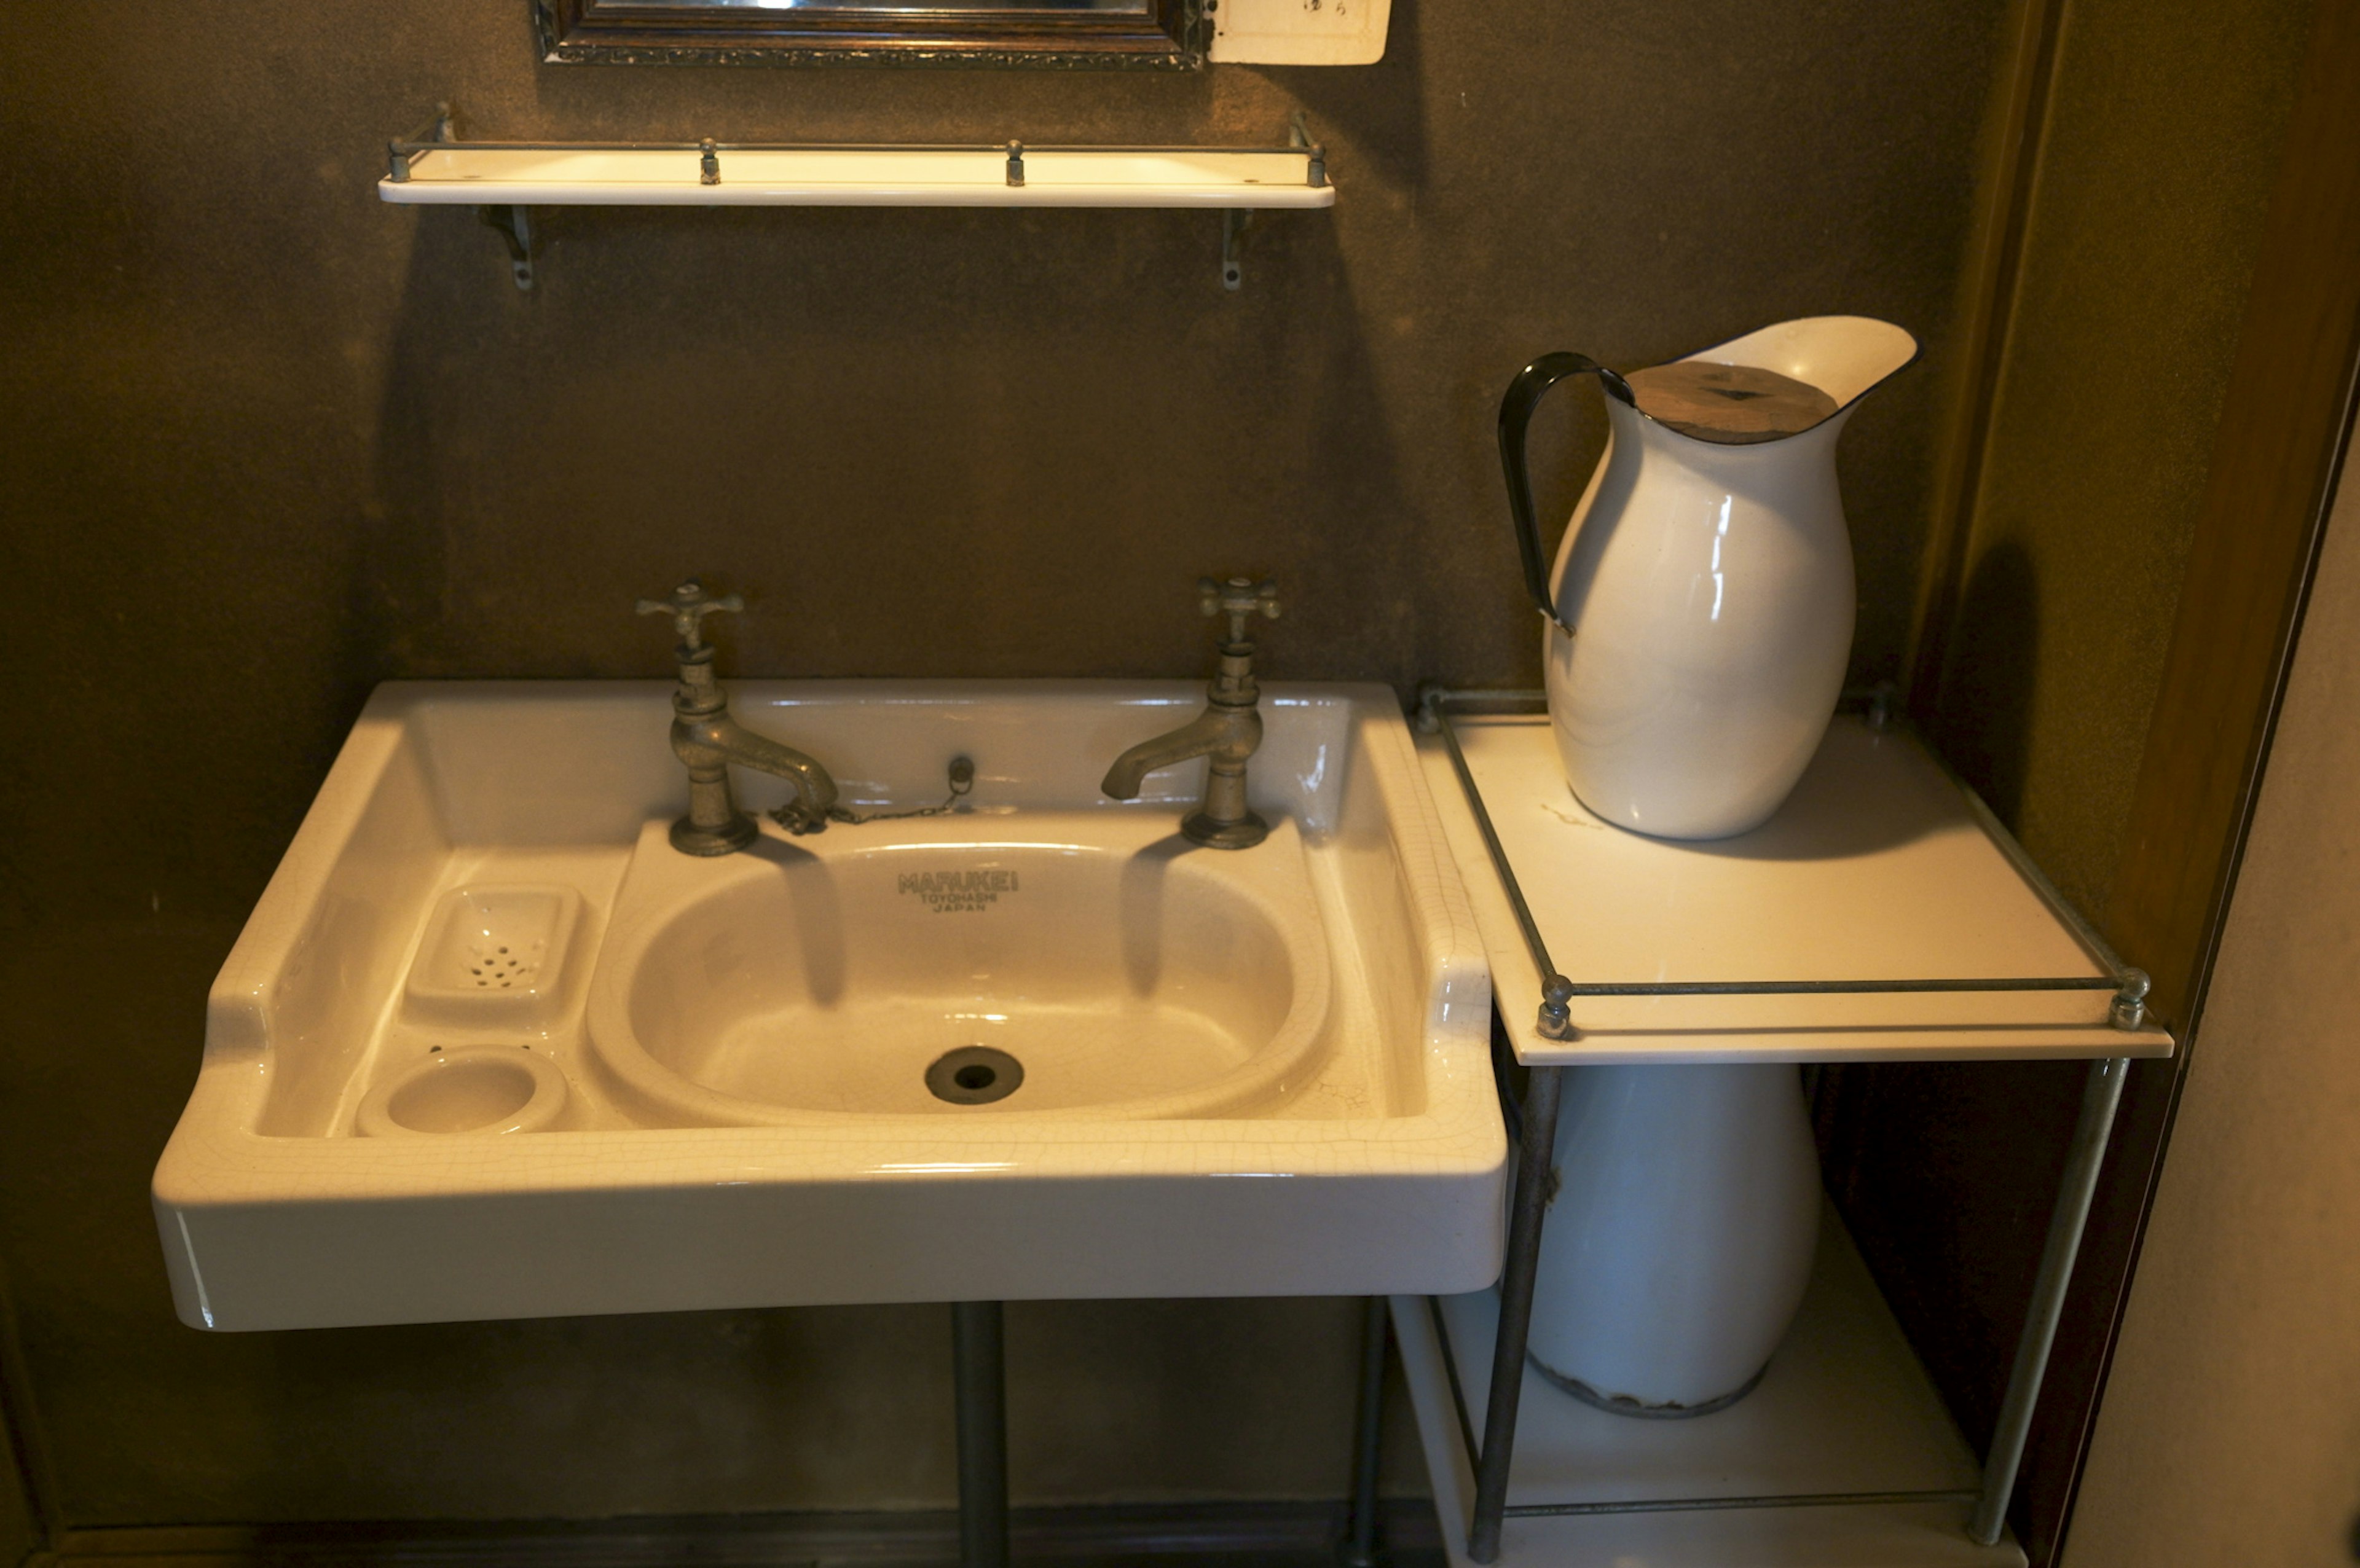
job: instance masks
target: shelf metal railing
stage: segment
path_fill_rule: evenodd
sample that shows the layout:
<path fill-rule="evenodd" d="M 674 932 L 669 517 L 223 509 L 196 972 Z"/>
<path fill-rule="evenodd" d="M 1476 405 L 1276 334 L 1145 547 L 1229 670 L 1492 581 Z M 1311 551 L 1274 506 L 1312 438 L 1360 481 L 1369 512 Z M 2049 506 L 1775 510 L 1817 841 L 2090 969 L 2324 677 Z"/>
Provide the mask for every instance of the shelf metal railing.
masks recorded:
<path fill-rule="evenodd" d="M 2058 891 L 1973 789 L 1928 749 L 1985 833 L 2052 914 L 2105 974 L 2048 977 L 1953 977 L 1815 980 L 1671 981 L 1577 983 L 1568 978 L 1552 961 L 1472 775 L 1451 718 L 1454 713 L 1473 705 L 1494 711 L 1545 707 L 1545 692 L 1517 690 L 1459 691 L 1428 686 L 1420 695 L 1418 727 L 1441 737 L 1541 982 L 1543 999 L 1535 1028 L 1546 1040 L 1570 1040 L 1574 1032 L 1569 1004 L 1576 997 L 2001 993 L 2105 990 L 2115 993 L 2109 1021 L 2125 1030 L 2140 1028 L 2150 983 L 2147 974 L 2125 964 Z M 1845 707 L 1866 712 L 1874 727 L 1884 729 L 1897 724 L 1880 691 L 1848 694 Z"/>
<path fill-rule="evenodd" d="M 1329 207 L 1335 200 L 1325 145 L 1313 137 L 1304 112 L 1295 113 L 1285 144 L 1248 146 L 968 143 L 806 142 L 722 140 L 462 140 L 452 106 L 444 102 L 428 121 L 386 144 L 387 166 L 378 194 L 390 202 L 474 205 L 505 240 L 518 288 L 535 287 L 530 206 L 550 204 L 860 205 L 1196 208 L 1221 212 L 1220 277 L 1226 291 L 1242 286 L 1241 237 L 1258 210 Z M 869 161 L 862 169 L 782 169 L 779 155 L 853 155 Z M 539 166 L 483 168 L 486 154 L 552 154 Z M 610 155 L 601 167 L 582 168 L 579 155 Z M 614 167 L 619 159 L 641 166 L 626 175 Z"/>

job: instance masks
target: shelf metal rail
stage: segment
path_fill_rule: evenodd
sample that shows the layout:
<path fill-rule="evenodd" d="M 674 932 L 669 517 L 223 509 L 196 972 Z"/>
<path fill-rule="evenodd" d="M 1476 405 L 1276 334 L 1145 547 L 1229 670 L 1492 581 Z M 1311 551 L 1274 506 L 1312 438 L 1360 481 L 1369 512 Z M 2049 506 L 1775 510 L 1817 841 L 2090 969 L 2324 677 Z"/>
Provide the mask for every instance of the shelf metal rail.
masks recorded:
<path fill-rule="evenodd" d="M 1996 847 L 2104 974 L 2082 976 L 1825 981 L 1709 981 L 1577 985 L 1555 965 L 1501 844 L 1452 724 L 1453 714 L 1527 713 L 1545 708 L 1545 692 L 1526 690 L 1458 690 L 1429 686 L 1421 694 L 1416 721 L 1422 732 L 1440 735 L 1541 982 L 1543 997 L 1535 1027 L 1546 1040 L 1573 1039 L 1572 1003 L 1583 996 L 1714 996 L 2111 990 L 2110 1022 L 2125 1032 L 2141 1028 L 2149 982 L 2146 974 L 2125 964 L 2061 896 L 1976 793 L 1928 747 Z M 1469 1443 L 1477 1484 L 1467 1538 L 1469 1557 L 1480 1564 L 1497 1561 L 1505 1518 L 1601 1510 L 1584 1506 L 1509 1506 L 1508 1490 L 1564 1067 L 1535 1065 L 1520 1106 L 1502 1076 L 1502 1106 L 1519 1145 L 1490 1388 L 1480 1446 Z M 2130 1061 L 2126 1056 L 2092 1059 L 2036 1283 L 1966 1532 L 1977 1544 L 1994 1545 L 2001 1534 Z M 1881 1495 L 1671 1500 L 1614 1507 L 1619 1511 L 1755 1508 L 1893 1500 Z M 1888 691 L 1848 694 L 1845 705 L 1881 729 L 1894 723 Z"/>
<path fill-rule="evenodd" d="M 1218 209 L 1222 216 L 1220 277 L 1226 291 L 1242 287 L 1241 239 L 1258 210 L 1332 205 L 1334 198 L 1325 144 L 1314 139 L 1304 112 L 1295 113 L 1285 144 L 1239 147 L 1186 145 L 1029 145 L 1023 142 L 933 143 L 729 141 L 714 138 L 671 141 L 461 140 L 453 106 L 445 101 L 429 121 L 386 144 L 387 171 L 378 191 L 388 201 L 470 204 L 506 243 L 517 288 L 530 291 L 536 285 L 530 204 L 583 201 L 617 201 L 616 196 L 588 197 L 583 191 L 617 189 L 612 180 L 436 178 L 436 154 L 697 154 L 698 183 L 634 185 L 624 202 L 680 201 L 694 191 L 702 201 L 728 196 L 721 189 L 742 165 L 724 162 L 748 154 L 962 155 L 998 171 L 1001 201 L 981 201 L 988 181 L 954 181 L 963 205 L 1096 206 L 1171 206 Z M 1205 155 L 1271 160 L 1273 180 L 1110 180 L 1108 185 L 1141 192 L 1164 191 L 1165 200 L 1110 200 L 1076 194 L 1082 188 L 1050 178 L 1046 189 L 1029 182 L 1027 159 L 1114 159 Z M 938 178 L 907 186 L 908 191 L 934 192 L 909 204 L 938 204 L 943 199 Z M 801 196 L 757 197 L 788 205 L 817 200 L 808 187 Z"/>

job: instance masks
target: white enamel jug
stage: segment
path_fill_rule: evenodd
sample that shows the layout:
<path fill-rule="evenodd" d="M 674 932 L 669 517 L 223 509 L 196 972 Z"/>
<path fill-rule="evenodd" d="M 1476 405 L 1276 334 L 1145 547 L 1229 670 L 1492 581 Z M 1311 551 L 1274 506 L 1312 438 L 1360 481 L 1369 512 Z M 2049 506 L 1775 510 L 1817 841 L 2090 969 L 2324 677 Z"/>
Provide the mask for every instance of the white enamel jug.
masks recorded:
<path fill-rule="evenodd" d="M 1916 357 L 1917 342 L 1898 326 L 1863 317 L 1829 316 L 1782 322 L 1626 378 L 1577 354 L 1547 354 L 1520 373 L 1502 404 L 1499 440 L 1529 592 L 1547 620 L 1545 658 L 1549 715 L 1569 786 L 1591 812 L 1624 829 L 1676 840 L 1724 838 L 1761 824 L 1782 804 L 1815 753 L 1841 691 L 1854 623 L 1854 571 L 1834 463 L 1837 440 L 1862 396 Z M 1524 451 L 1532 411 L 1556 382 L 1583 373 L 1599 377 L 1611 419 L 1611 439 L 1546 577 Z"/>
<path fill-rule="evenodd" d="M 1581 1067 L 1567 1072 L 1555 1149 L 1557 1187 L 1541 1244 L 1527 1354 L 1557 1386 L 1615 1413 L 1646 1416 L 1699 1416 L 1736 1401 L 1757 1381 L 1794 1318 L 1810 1276 L 1821 1207 L 1819 1165 L 1795 1066 L 1743 1063 Z"/>

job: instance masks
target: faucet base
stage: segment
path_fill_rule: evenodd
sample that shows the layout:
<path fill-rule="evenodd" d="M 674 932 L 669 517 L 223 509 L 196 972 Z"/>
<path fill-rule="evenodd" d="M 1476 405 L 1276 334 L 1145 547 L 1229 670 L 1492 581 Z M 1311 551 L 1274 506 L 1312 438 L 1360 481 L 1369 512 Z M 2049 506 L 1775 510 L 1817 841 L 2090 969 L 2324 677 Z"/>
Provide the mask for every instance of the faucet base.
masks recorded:
<path fill-rule="evenodd" d="M 1201 810 L 1185 818 L 1181 824 L 1181 833 L 1191 842 L 1209 848 L 1233 850 L 1251 847 L 1264 841 L 1269 831 L 1267 822 L 1253 811 L 1246 811 L 1240 819 L 1219 820 Z"/>
<path fill-rule="evenodd" d="M 685 815 L 673 822 L 669 834 L 671 844 L 681 853 L 700 856 L 716 856 L 735 853 L 753 843 L 759 836 L 759 827 L 751 818 L 733 811 L 727 821 L 716 827 L 701 826 Z"/>

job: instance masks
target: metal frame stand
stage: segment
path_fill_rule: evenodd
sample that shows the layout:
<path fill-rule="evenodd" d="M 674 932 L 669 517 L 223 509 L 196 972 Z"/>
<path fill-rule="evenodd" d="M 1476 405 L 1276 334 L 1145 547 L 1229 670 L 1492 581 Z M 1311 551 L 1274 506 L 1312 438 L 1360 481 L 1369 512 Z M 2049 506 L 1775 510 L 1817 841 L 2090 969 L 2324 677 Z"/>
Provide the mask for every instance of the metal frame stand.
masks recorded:
<path fill-rule="evenodd" d="M 2078 1124 L 2053 1210 L 2042 1259 L 1968 1532 L 1979 1545 L 1994 1545 L 2001 1533 L 2128 1068 L 2127 1057 L 2091 1061 Z M 1480 1564 L 1497 1561 L 1504 1519 L 1527 1511 L 1509 1507 L 1507 1497 L 1540 1243 L 1545 1221 L 1562 1067 L 1534 1067 L 1522 1109 L 1524 1122 L 1482 1444 L 1474 1459 L 1476 1487 L 1467 1554 Z"/>
<path fill-rule="evenodd" d="M 1009 1559 L 1004 1364 L 1001 1302 L 985 1301 L 953 1303 L 957 1468 L 959 1501 L 960 1560 L 963 1568 L 1006 1568 Z"/>
<path fill-rule="evenodd" d="M 1380 1495 L 1384 1377 L 1390 1338 L 1390 1306 L 1388 1297 L 1371 1296 L 1364 1301 L 1363 1332 L 1360 1393 L 1356 1421 L 1354 1485 L 1346 1538 L 1338 1556 L 1342 1568 L 1374 1568 Z"/>
<path fill-rule="evenodd" d="M 1419 704 L 1419 726 L 1443 740 L 1542 984 L 1543 1000 L 1533 1028 L 1544 1038 L 1565 1040 L 1575 1034 L 1569 1006 L 1576 997 L 1668 995 L 1759 995 L 2112 990 L 2110 1019 L 2125 1031 L 2142 1026 L 2149 977 L 2124 963 L 2052 886 L 1970 787 L 1950 774 L 1982 828 L 2106 974 L 2092 977 L 1621 984 L 1576 985 L 1557 969 L 1517 884 L 1449 719 L 1456 709 L 1538 705 L 1542 692 L 1426 689 Z M 1497 1561 L 1506 1517 L 1558 1512 L 1552 1508 L 1514 1508 L 1507 1501 L 1539 1250 L 1553 1177 L 1555 1133 L 1564 1066 L 1533 1065 L 1520 1112 L 1503 1078 L 1500 1088 L 1503 1115 L 1521 1132 L 1485 1425 L 1480 1453 L 1474 1454 L 1475 1488 L 1467 1553 L 1478 1564 Z M 2129 1065 L 2127 1056 L 2091 1060 L 2081 1110 L 1977 1499 L 1966 1531 L 1978 1545 L 1993 1545 L 2001 1534 Z M 1891 722 L 1888 695 L 1872 692 L 1854 699 L 1879 729 Z M 1727 1499 L 1716 1506 L 1755 1506 L 1774 1499 Z"/>
<path fill-rule="evenodd" d="M 1511 1225 L 1501 1285 L 1502 1302 L 1481 1449 L 1477 1463 L 1474 1511 L 1468 1536 L 1470 1557 L 1480 1563 L 1497 1559 L 1504 1518 L 1540 1247 L 1554 1169 L 1554 1146 L 1564 1068 L 1533 1068 L 1522 1108 L 1522 1134 L 1511 1213 Z"/>
<path fill-rule="evenodd" d="M 1970 1534 L 1979 1544 L 1993 1545 L 2001 1534 L 2036 1406 L 2130 1062 L 2121 1058 L 2094 1060 L 2090 1066 L 2078 1121 L 2052 1214 L 2039 1270 L 2012 1366 L 2010 1379 L 1985 1465 L 1982 1493 L 1971 1520 Z"/>

